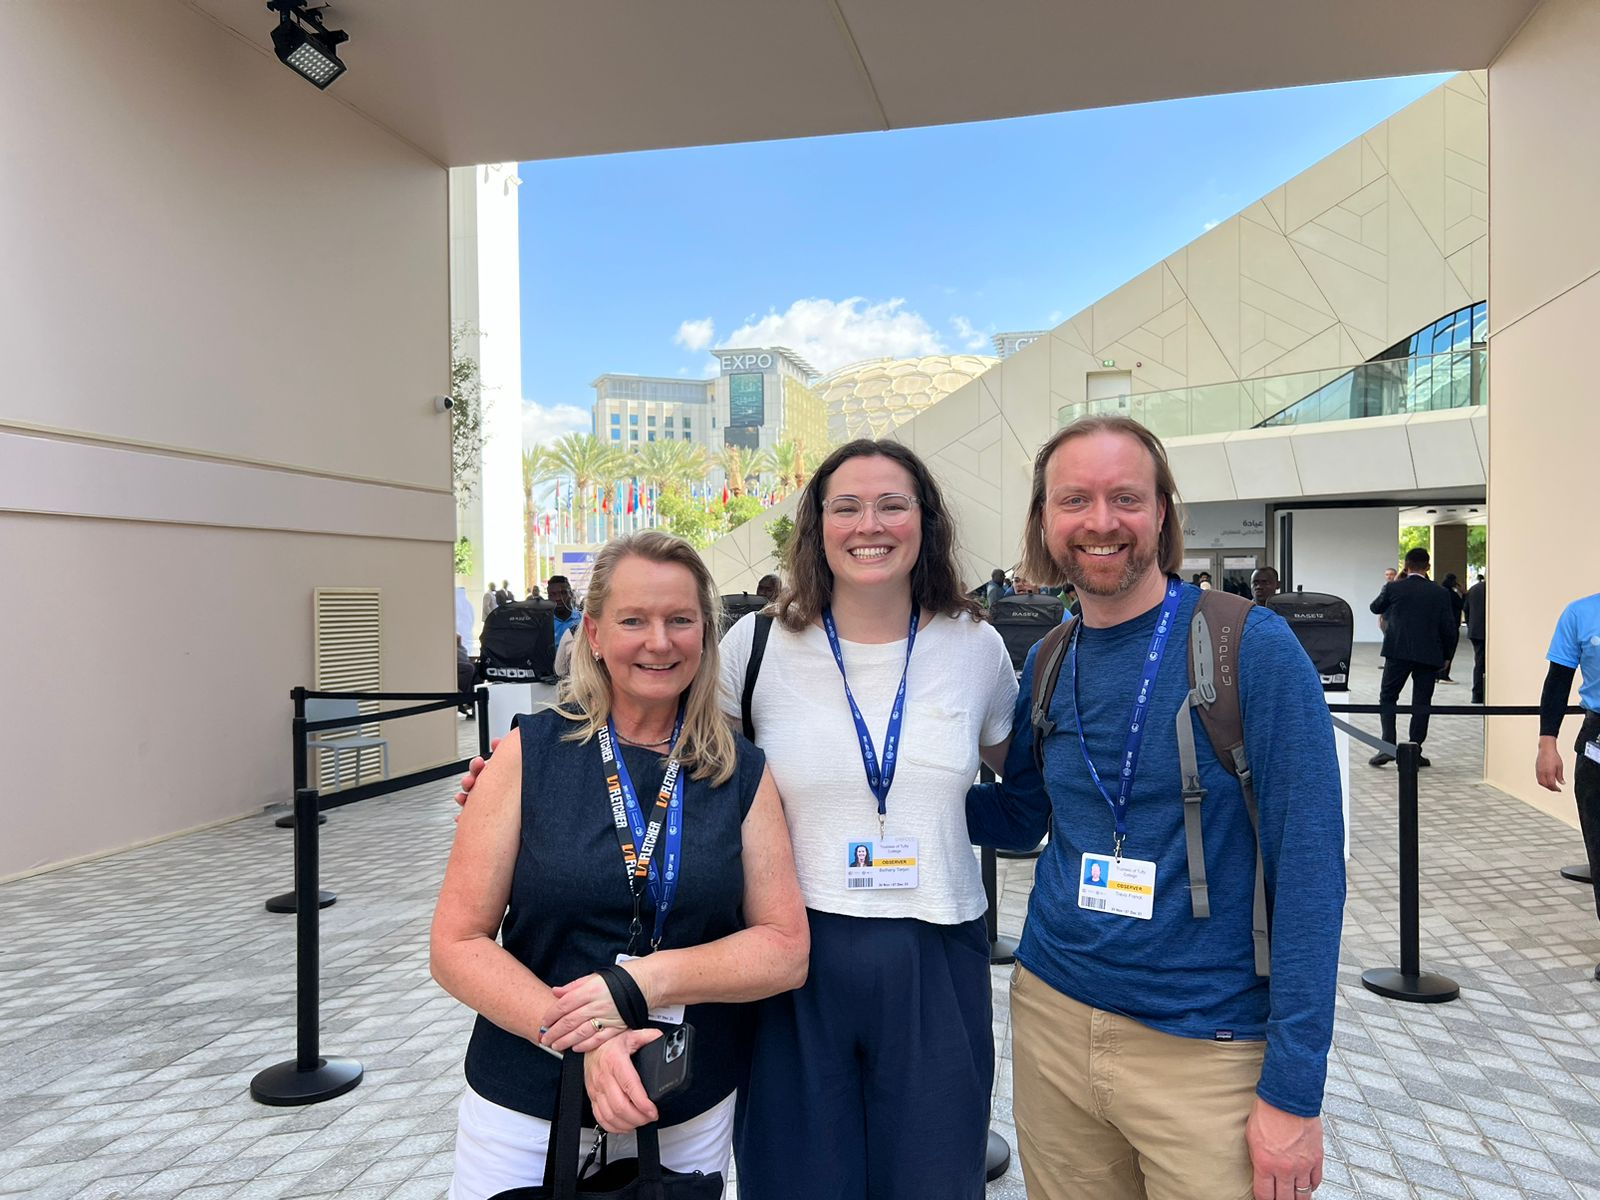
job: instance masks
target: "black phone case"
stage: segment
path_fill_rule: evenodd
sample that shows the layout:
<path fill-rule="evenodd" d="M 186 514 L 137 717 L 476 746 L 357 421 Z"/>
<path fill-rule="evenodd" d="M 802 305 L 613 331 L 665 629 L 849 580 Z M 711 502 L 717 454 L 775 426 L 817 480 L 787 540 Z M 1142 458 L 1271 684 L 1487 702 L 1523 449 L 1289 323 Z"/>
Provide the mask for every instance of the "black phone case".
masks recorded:
<path fill-rule="evenodd" d="M 662 1036 L 636 1052 L 633 1061 L 649 1099 L 654 1103 L 688 1085 L 692 1079 L 692 1065 L 694 1042 L 694 1031 L 692 1026 L 685 1024 L 664 1032 Z"/>

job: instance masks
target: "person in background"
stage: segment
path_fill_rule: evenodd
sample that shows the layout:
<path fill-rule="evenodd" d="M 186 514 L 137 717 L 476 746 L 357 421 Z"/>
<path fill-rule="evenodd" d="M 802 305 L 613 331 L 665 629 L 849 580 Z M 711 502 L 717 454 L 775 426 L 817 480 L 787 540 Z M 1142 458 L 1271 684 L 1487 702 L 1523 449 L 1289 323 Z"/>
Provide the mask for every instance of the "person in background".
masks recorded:
<path fill-rule="evenodd" d="M 491 582 L 487 587 L 482 600 L 482 617 L 486 619 L 492 611 L 500 605 L 498 593 Z"/>
<path fill-rule="evenodd" d="M 1471 703 L 1485 704 L 1486 639 L 1487 631 L 1487 588 L 1484 576 L 1480 573 L 1475 584 L 1468 590 L 1464 599 L 1464 612 L 1467 634 L 1474 651 L 1474 662 Z"/>
<path fill-rule="evenodd" d="M 657 530 L 610 541 L 596 558 L 583 646 L 557 706 L 519 717 L 488 763 L 462 812 L 433 921 L 430 970 L 442 987 L 479 1014 L 466 1053 L 467 1090 L 460 1104 L 451 1200 L 478 1200 L 541 1180 L 562 1065 L 549 1051 L 578 1052 L 595 1119 L 610 1135 L 659 1121 L 663 1165 L 678 1171 L 726 1171 L 745 1013 L 738 1005 L 798 986 L 807 976 L 808 937 L 782 805 L 762 753 L 729 729 L 719 706 L 718 604 L 710 574 L 689 543 Z M 631 1056 L 681 1022 L 696 1030 L 690 1083 L 654 1104 L 646 1094 Z M 645 1027 L 627 1027 L 603 971 L 619 965 L 618 992 L 651 1013 Z M 628 833 L 612 818 L 619 787 L 642 810 Z M 630 1146 L 611 1144 L 612 1157 L 624 1157 Z"/>
<path fill-rule="evenodd" d="M 1540 786 L 1557 793 L 1565 782 L 1563 761 L 1557 741 L 1575 676 L 1581 671 L 1579 699 L 1585 713 L 1576 743 L 1574 781 L 1575 801 L 1591 871 L 1596 913 L 1600 916 L 1600 830 L 1600 734 L 1600 594 L 1580 598 L 1568 604 L 1559 617 L 1547 654 L 1548 668 L 1540 704 L 1540 723 L 1535 777 Z M 1595 966 L 1594 978 L 1600 982 L 1600 965 Z"/>
<path fill-rule="evenodd" d="M 1250 594 L 1256 604 L 1265 606 L 1268 600 L 1279 593 L 1281 586 L 1277 570 L 1270 565 L 1258 568 L 1250 577 Z"/>
<path fill-rule="evenodd" d="M 983 604 L 988 608 L 992 608 L 998 600 L 1007 594 L 1007 585 L 1006 572 L 1001 568 L 995 568 L 991 573 L 990 579 L 984 588 Z"/>
<path fill-rule="evenodd" d="M 1450 597 L 1454 613 L 1454 634 L 1447 644 L 1446 651 L 1446 659 L 1440 671 L 1438 682 L 1449 684 L 1455 683 L 1450 674 L 1454 656 L 1459 644 L 1460 630 L 1464 605 L 1464 596 L 1456 575 L 1452 572 L 1446 574 L 1441 584 Z"/>
<path fill-rule="evenodd" d="M 476 665 L 468 653 L 461 636 L 457 634 L 455 639 L 457 652 L 457 675 L 459 699 L 458 711 L 462 716 L 474 716 L 476 699 L 474 689 Z"/>
<path fill-rule="evenodd" d="M 779 593 L 781 582 L 778 575 L 769 573 L 763 576 L 757 583 L 756 594 L 769 603 L 776 599 Z"/>
<path fill-rule="evenodd" d="M 503 580 L 499 588 L 496 592 L 497 603 L 501 605 L 514 603 L 515 599 L 514 595 L 510 589 L 508 580 Z"/>
<path fill-rule="evenodd" d="M 554 640 L 558 649 L 565 634 L 577 631 L 583 615 L 574 606 L 573 590 L 567 577 L 563 575 L 553 575 L 547 581 L 548 598 L 553 606 Z"/>
<path fill-rule="evenodd" d="M 535 584 L 530 588 L 528 599 L 530 601 L 538 601 L 542 599 L 541 592 L 539 585 Z"/>
<path fill-rule="evenodd" d="M 1384 663 L 1379 702 L 1383 741 L 1396 742 L 1396 707 L 1401 690 L 1410 678 L 1413 711 L 1409 726 L 1409 739 L 1420 747 L 1427 737 L 1431 701 L 1438 674 L 1460 629 L 1454 605 L 1444 589 L 1427 579 L 1430 560 L 1428 550 L 1416 546 L 1405 555 L 1406 576 L 1386 585 L 1370 605 L 1370 611 L 1387 619 L 1382 649 Z M 1369 766 L 1380 767 L 1394 760 L 1394 756 L 1382 750 L 1369 759 Z M 1419 755 L 1419 766 L 1431 767 L 1430 760 Z"/>

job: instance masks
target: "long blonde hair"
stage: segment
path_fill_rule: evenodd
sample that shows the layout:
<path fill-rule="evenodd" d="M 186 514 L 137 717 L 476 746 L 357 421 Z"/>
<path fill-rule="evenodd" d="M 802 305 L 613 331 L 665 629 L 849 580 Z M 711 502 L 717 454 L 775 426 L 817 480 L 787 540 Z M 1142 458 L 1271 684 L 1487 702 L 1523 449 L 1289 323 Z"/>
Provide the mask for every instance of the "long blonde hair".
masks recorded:
<path fill-rule="evenodd" d="M 680 565 L 689 571 L 695 582 L 702 624 L 702 657 L 698 668 L 686 691 L 683 728 L 672 752 L 692 778 L 720 785 L 732 777 L 737 765 L 737 748 L 719 702 L 720 676 L 720 601 L 709 571 L 693 546 L 679 537 L 657 530 L 645 530 L 614 538 L 596 556 L 584 606 L 586 615 L 596 620 L 603 618 L 617 565 L 625 558 L 636 556 L 652 562 Z M 564 739 L 583 743 L 594 737 L 610 718 L 613 702 L 611 677 L 603 661 L 595 658 L 586 645 L 574 646 L 569 677 L 561 682 L 557 711 L 577 725 Z M 583 637 L 581 625 L 572 636 Z"/>

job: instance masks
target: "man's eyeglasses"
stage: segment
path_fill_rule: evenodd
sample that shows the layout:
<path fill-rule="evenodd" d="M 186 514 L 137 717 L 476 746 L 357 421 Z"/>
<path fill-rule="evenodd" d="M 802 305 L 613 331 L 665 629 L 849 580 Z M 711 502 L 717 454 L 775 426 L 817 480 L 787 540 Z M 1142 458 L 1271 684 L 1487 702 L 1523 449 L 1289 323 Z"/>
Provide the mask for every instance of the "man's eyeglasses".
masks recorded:
<path fill-rule="evenodd" d="M 869 507 L 875 511 L 879 522 L 886 527 L 895 527 L 903 524 L 910 518 L 918 503 L 914 497 L 899 493 L 885 493 L 869 503 L 854 495 L 840 495 L 823 502 L 822 508 L 830 522 L 836 526 L 845 527 L 858 525 Z"/>

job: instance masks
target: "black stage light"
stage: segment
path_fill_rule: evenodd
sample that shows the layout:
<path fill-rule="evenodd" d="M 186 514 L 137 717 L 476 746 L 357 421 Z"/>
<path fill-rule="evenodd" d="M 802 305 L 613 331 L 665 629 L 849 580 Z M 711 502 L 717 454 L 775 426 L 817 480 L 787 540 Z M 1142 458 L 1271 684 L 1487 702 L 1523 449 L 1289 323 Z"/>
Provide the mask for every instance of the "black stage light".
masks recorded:
<path fill-rule="evenodd" d="M 347 69 L 334 49 L 348 39 L 348 34 L 339 30 L 330 30 L 324 25 L 321 15 L 322 9 L 307 9 L 304 0 L 268 0 L 267 9 L 279 13 L 279 24 L 271 31 L 276 57 L 320 90 L 324 90 Z"/>

